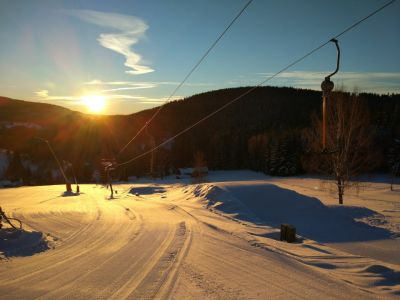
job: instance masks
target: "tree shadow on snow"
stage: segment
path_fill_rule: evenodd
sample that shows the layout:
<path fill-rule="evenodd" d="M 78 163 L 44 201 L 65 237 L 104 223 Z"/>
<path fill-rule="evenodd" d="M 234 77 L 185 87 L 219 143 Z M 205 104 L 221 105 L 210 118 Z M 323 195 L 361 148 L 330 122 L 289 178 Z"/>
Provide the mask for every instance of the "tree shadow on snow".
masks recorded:
<path fill-rule="evenodd" d="M 4 229 L 0 229 L 0 254 L 2 253 L 5 257 L 22 256 L 30 256 L 35 254 L 49 249 L 49 247 L 41 232 L 34 231 L 30 232 L 31 231 L 18 230 L 11 228 Z"/>
<path fill-rule="evenodd" d="M 310 239 L 325 243 L 333 243 L 354 242 L 387 239 L 392 235 L 391 231 L 373 226 L 354 220 L 358 218 L 373 216 L 377 213 L 366 208 L 358 207 L 338 206 L 328 207 L 323 204 L 316 198 L 305 196 L 291 190 L 281 188 L 271 184 L 259 184 L 261 185 L 239 186 L 230 186 L 226 188 L 230 192 L 252 212 L 264 224 L 273 227 L 279 228 L 281 223 L 288 223 L 296 226 L 297 234 Z M 239 213 L 237 217 L 242 218 Z M 223 210 L 223 206 L 218 209 Z"/>

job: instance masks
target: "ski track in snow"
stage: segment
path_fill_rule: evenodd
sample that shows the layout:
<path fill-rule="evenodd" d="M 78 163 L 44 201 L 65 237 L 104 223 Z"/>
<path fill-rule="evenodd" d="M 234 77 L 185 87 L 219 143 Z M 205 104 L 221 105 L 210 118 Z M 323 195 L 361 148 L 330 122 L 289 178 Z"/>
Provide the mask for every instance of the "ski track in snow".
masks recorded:
<path fill-rule="evenodd" d="M 22 220 L 27 230 L 42 232 L 49 242 L 50 249 L 31 255 L 10 256 L 0 261 L 0 299 L 9 299 L 211 299 L 372 299 L 399 295 L 400 283 L 392 283 L 399 278 L 398 266 L 388 265 L 372 259 L 349 254 L 309 240 L 299 244 L 287 244 L 265 237 L 265 230 L 274 231 L 270 227 L 236 219 L 233 214 L 226 214 L 218 210 L 219 202 L 215 200 L 207 210 L 207 197 L 218 196 L 212 186 L 197 185 L 165 184 L 154 193 L 147 192 L 155 187 L 152 182 L 144 194 L 137 196 L 129 190 L 138 184 L 115 185 L 119 192 L 113 200 L 107 200 L 109 191 L 99 186 L 82 185 L 80 196 L 61 197 L 64 186 L 26 187 L 0 190 L 0 205 L 8 212 Z M 242 204 L 237 203 L 231 207 L 240 208 Z"/>

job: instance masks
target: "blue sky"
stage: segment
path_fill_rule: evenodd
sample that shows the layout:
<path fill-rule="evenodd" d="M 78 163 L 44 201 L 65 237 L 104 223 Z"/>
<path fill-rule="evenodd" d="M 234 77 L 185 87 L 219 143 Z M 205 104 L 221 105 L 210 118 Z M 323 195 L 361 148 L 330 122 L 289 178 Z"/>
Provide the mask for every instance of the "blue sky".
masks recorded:
<path fill-rule="evenodd" d="M 76 110 L 88 112 L 81 99 L 84 95 L 104 95 L 107 103 L 105 114 L 127 114 L 162 104 L 197 61 L 245 4 L 246 0 L 206 0 L 202 1 L 174 0 L 144 1 L 120 0 L 116 1 L 0 0 L 0 95 L 19 99 L 57 104 Z M 215 89 L 256 84 L 333 36 L 386 2 L 377 0 L 353 1 L 304 1 L 284 0 L 278 1 L 254 0 L 207 58 L 176 94 L 176 99 Z M 400 0 L 340 38 L 342 57 L 340 72 L 332 78 L 337 86 L 345 85 L 346 89 L 382 93 L 400 93 Z M 269 85 L 318 89 L 323 78 L 334 69 L 336 56 L 334 44 L 330 44 L 271 81 Z"/>

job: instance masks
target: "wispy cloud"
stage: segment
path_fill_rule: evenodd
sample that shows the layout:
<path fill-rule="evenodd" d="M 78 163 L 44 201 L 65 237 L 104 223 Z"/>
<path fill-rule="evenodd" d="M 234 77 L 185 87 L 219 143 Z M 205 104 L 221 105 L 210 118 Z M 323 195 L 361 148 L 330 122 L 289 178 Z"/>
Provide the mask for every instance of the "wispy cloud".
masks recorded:
<path fill-rule="evenodd" d="M 144 96 L 137 96 L 121 94 L 114 94 L 112 95 L 107 95 L 106 98 L 109 99 L 115 99 L 128 100 L 126 99 L 133 100 L 144 100 L 148 98 Z"/>
<path fill-rule="evenodd" d="M 125 85 L 133 83 L 134 82 L 120 81 L 110 81 L 106 82 L 99 80 L 95 79 L 87 82 L 84 82 L 85 85 Z"/>
<path fill-rule="evenodd" d="M 36 100 L 39 101 L 44 102 L 53 101 L 57 103 L 64 104 L 68 104 L 79 105 L 83 105 L 82 98 L 81 96 L 60 95 L 51 95 L 49 91 L 44 89 L 34 92 L 37 97 Z"/>
<path fill-rule="evenodd" d="M 330 79 L 335 82 L 335 86 L 339 87 L 343 86 L 344 88 L 351 89 L 357 88 L 358 90 L 363 92 L 384 93 L 400 93 L 400 72 L 340 72 Z M 320 86 L 325 77 L 332 73 L 329 71 L 323 72 L 301 71 L 291 71 L 287 72 L 283 72 L 269 82 L 273 84 L 288 86 L 300 87 L 320 90 Z M 268 77 L 273 75 L 273 73 L 258 73 L 263 77 Z"/>
<path fill-rule="evenodd" d="M 39 90 L 41 91 L 36 91 L 35 94 L 40 97 L 48 97 L 48 95 L 49 91 L 47 90 Z"/>
<path fill-rule="evenodd" d="M 111 93 L 111 94 L 104 95 L 108 101 L 112 101 L 116 100 L 123 101 L 129 101 L 134 100 L 138 104 L 151 105 L 155 106 L 156 105 L 162 105 L 167 101 L 168 97 L 163 97 L 157 98 L 138 95 L 118 94 Z M 52 101 L 64 104 L 70 104 L 80 106 L 84 105 L 84 102 L 82 100 L 82 96 L 57 95 L 50 95 L 48 90 L 40 90 L 35 93 L 38 101 L 46 102 L 48 101 Z M 183 99 L 183 96 L 175 96 L 168 100 L 173 102 L 174 100 Z M 100 94 L 103 92 L 99 92 Z"/>
<path fill-rule="evenodd" d="M 101 92 L 104 93 L 119 91 L 133 90 L 149 88 L 153 88 L 154 86 L 149 85 L 147 86 L 136 86 L 128 87 L 124 87 L 109 89 L 102 90 Z"/>
<path fill-rule="evenodd" d="M 105 86 L 109 85 L 113 86 L 115 85 L 138 86 L 138 87 L 143 86 L 143 88 L 148 88 L 149 86 L 153 87 L 157 87 L 161 85 L 176 85 L 176 86 L 180 84 L 180 82 L 174 81 L 156 81 L 152 82 L 136 81 L 104 81 L 96 79 L 86 82 L 83 83 L 86 85 L 94 85 L 101 86 L 101 85 Z M 183 85 L 193 87 L 199 86 L 197 87 L 206 86 L 212 86 L 216 85 L 214 83 L 198 82 L 193 83 L 189 82 L 188 82 Z"/>
<path fill-rule="evenodd" d="M 159 81 L 155 82 L 141 81 L 104 81 L 96 79 L 84 83 L 84 85 L 95 86 L 97 90 L 98 90 L 102 93 L 107 93 L 107 97 L 111 93 L 124 91 L 127 92 L 135 90 L 144 89 L 149 89 L 154 88 L 165 85 L 177 86 L 181 83 L 173 81 Z M 215 84 L 209 83 L 205 83 L 199 82 L 197 83 L 186 83 L 186 86 L 195 87 L 199 87 L 212 86 Z"/>
<path fill-rule="evenodd" d="M 99 87 L 112 87 L 114 88 L 110 88 L 101 90 L 101 92 L 108 93 L 110 92 L 121 91 L 133 90 L 144 89 L 154 88 L 158 86 L 158 84 L 153 82 L 140 82 L 118 81 L 114 81 L 106 82 L 99 80 L 91 80 L 93 81 L 86 82 L 83 84 Z"/>
<path fill-rule="evenodd" d="M 131 69 L 125 72 L 127 73 L 136 75 L 153 72 L 153 69 L 143 64 L 141 55 L 134 51 L 132 48 L 144 35 L 148 28 L 148 26 L 145 21 L 137 17 L 114 13 L 108 13 L 90 10 L 63 10 L 63 12 L 70 15 L 78 18 L 86 22 L 94 24 L 105 28 L 116 29 L 118 33 L 101 33 L 98 40 L 102 46 L 125 56 L 126 60 L 124 65 Z"/>
<path fill-rule="evenodd" d="M 142 104 L 155 105 L 162 105 L 166 103 L 167 101 L 167 99 L 169 103 L 170 102 L 175 100 L 179 100 L 185 98 L 182 96 L 175 96 L 173 97 L 168 100 L 168 98 L 169 97 L 153 98 L 147 98 L 143 99 L 140 101 Z"/>

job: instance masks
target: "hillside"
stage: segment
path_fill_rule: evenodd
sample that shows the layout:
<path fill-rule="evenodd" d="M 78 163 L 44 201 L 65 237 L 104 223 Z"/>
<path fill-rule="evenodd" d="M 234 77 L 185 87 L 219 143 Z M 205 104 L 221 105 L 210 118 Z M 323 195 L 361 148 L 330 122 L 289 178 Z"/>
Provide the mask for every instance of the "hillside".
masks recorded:
<path fill-rule="evenodd" d="M 287 139 L 295 148 L 299 150 L 301 131 L 310 126 L 311 114 L 320 112 L 321 98 L 320 92 L 290 88 L 260 87 L 158 151 L 155 156 L 157 170 L 162 171 L 193 164 L 193 154 L 199 151 L 203 153 L 209 166 L 214 169 L 257 168 L 249 150 L 249 142 L 256 140 L 261 135 L 267 135 L 276 140 Z M 157 109 L 153 108 L 130 115 L 108 116 L 97 116 L 84 114 L 53 105 L 16 100 L 0 97 L 0 148 L 24 154 L 43 169 L 54 167 L 54 163 L 49 157 L 49 152 L 44 143 L 34 137 L 44 138 L 50 141 L 60 158 L 72 162 L 79 178 L 89 180 L 89 174 L 95 169 L 101 157 L 115 157 L 121 148 L 130 140 Z M 149 126 L 147 133 L 143 132 L 117 159 L 124 161 L 149 149 L 151 145 L 149 135 L 153 136 L 157 145 L 243 93 L 251 87 L 242 87 L 207 92 L 166 104 L 160 113 Z M 400 95 L 383 95 L 363 94 L 372 114 L 374 127 L 378 129 L 381 146 L 386 148 L 395 137 L 400 135 Z M 124 175 L 139 175 L 148 173 L 149 157 L 144 157 L 127 166 Z"/>

